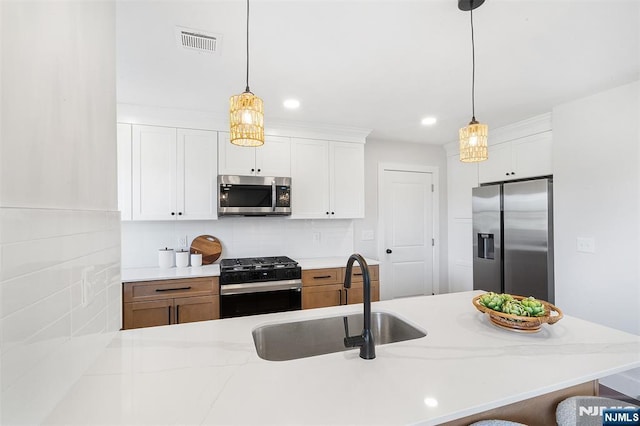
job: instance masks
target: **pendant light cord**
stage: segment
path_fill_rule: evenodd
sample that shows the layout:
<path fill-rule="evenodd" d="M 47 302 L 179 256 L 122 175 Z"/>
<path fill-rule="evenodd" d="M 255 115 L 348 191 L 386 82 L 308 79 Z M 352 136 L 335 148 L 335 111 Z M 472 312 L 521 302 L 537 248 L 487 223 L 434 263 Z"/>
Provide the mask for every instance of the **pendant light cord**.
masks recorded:
<path fill-rule="evenodd" d="M 475 118 L 475 47 L 474 38 L 473 15 L 473 9 L 471 9 L 470 12 L 471 31 L 472 51 L 472 121 L 476 121 Z"/>
<path fill-rule="evenodd" d="M 247 5 L 246 9 L 247 15 L 246 38 L 246 87 L 245 91 L 250 93 L 249 84 L 249 0 L 247 0 Z"/>

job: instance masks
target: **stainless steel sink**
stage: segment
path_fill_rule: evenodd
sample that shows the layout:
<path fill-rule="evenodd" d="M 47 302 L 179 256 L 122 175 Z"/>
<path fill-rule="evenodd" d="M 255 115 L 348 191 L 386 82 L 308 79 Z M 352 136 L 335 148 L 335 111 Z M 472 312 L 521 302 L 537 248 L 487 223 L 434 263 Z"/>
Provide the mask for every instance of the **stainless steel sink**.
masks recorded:
<path fill-rule="evenodd" d="M 255 346 L 258 354 L 263 359 L 273 361 L 284 361 L 343 351 L 351 349 L 344 346 L 345 328 L 344 323 L 345 317 L 351 334 L 357 334 L 363 329 L 363 314 L 353 314 L 344 316 L 340 316 L 286 323 L 264 325 L 256 328 L 252 332 Z M 383 312 L 372 312 L 372 332 L 375 345 L 385 344 L 421 338 L 426 336 L 426 332 L 411 325 L 392 314 Z"/>

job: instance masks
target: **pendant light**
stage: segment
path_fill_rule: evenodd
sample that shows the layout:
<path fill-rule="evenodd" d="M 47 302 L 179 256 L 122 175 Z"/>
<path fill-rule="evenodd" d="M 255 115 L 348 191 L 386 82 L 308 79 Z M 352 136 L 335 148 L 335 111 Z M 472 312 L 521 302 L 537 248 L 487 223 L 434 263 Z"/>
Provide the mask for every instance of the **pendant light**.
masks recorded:
<path fill-rule="evenodd" d="M 458 6 L 460 10 L 466 11 L 470 12 L 472 51 L 472 118 L 469 124 L 459 130 L 459 139 L 460 161 L 465 162 L 478 162 L 488 160 L 488 148 L 487 144 L 488 134 L 488 126 L 477 121 L 475 117 L 475 49 L 473 23 L 473 10 L 483 4 L 485 0 L 458 0 Z"/>
<path fill-rule="evenodd" d="M 230 109 L 229 113 L 230 125 L 230 142 L 235 145 L 251 147 L 260 146 L 264 144 L 264 116 L 263 103 L 262 99 L 256 96 L 250 91 L 249 84 L 249 0 L 247 0 L 247 4 L 246 9 L 247 13 L 246 62 L 246 87 L 244 92 L 238 95 L 235 95 L 230 98 Z"/>

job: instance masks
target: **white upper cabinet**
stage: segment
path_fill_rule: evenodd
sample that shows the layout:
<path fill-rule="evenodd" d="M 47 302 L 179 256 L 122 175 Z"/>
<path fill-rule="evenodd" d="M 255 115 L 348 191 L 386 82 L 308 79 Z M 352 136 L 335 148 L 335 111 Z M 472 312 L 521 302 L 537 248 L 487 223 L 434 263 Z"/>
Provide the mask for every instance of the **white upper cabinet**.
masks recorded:
<path fill-rule="evenodd" d="M 132 158 L 133 180 L 132 198 L 133 202 L 132 214 L 133 220 L 174 220 L 217 219 L 215 190 L 217 171 L 216 132 L 197 130 L 187 130 L 164 127 L 134 125 Z"/>
<path fill-rule="evenodd" d="M 177 199 L 178 219 L 191 220 L 217 219 L 217 137 L 216 132 L 209 131 L 178 129 L 177 162 L 178 166 L 177 175 Z"/>
<path fill-rule="evenodd" d="M 479 163 L 478 170 L 479 182 L 484 183 L 511 180 L 552 174 L 552 139 L 551 132 L 549 131 L 498 144 L 489 146 L 489 160 Z"/>
<path fill-rule="evenodd" d="M 329 160 L 330 172 L 330 203 L 331 209 L 330 213 L 331 217 L 340 218 L 364 218 L 364 145 L 360 144 L 339 142 L 330 142 L 329 148 L 330 162 Z"/>
<path fill-rule="evenodd" d="M 117 168 L 118 190 L 118 209 L 121 213 L 121 220 L 132 220 L 132 125 L 124 123 L 117 123 Z"/>
<path fill-rule="evenodd" d="M 356 143 L 335 142 L 301 139 L 292 139 L 291 165 L 292 169 L 292 218 L 308 219 L 327 218 L 359 218 L 364 216 L 364 145 Z"/>
<path fill-rule="evenodd" d="M 329 144 L 324 141 L 299 139 L 293 139 L 292 143 L 291 170 L 292 185 L 291 189 L 292 217 L 305 219 L 314 218 L 325 218 L 329 213 Z"/>
<path fill-rule="evenodd" d="M 229 133 L 220 132 L 220 143 L 218 148 L 219 158 L 219 173 L 226 175 L 261 176 L 291 177 L 291 143 L 290 138 L 286 137 L 272 136 L 266 136 L 264 145 L 257 147 L 244 147 L 231 144 L 229 140 Z"/>
<path fill-rule="evenodd" d="M 552 155 L 552 131 L 543 133 L 516 140 L 512 142 L 512 159 L 515 172 L 515 176 L 526 177 L 533 177 L 553 174 Z"/>

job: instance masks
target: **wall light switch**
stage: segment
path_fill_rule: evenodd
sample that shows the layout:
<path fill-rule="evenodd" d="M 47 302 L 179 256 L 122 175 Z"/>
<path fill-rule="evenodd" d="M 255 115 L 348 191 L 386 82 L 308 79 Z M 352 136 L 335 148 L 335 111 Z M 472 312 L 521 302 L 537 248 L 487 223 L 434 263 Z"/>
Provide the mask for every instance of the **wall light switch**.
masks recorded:
<path fill-rule="evenodd" d="M 589 253 L 595 253 L 595 239 L 590 237 L 578 237 L 577 240 L 577 250 L 578 252 Z"/>
<path fill-rule="evenodd" d="M 374 231 L 372 230 L 363 230 L 361 236 L 361 240 L 364 241 L 369 241 L 374 240 Z"/>
<path fill-rule="evenodd" d="M 314 232 L 313 235 L 313 242 L 315 243 L 319 243 L 321 240 L 321 233 L 319 232 Z"/>
<path fill-rule="evenodd" d="M 186 235 L 184 236 L 179 238 L 178 241 L 178 246 L 181 248 L 183 248 L 187 246 L 188 236 Z"/>

